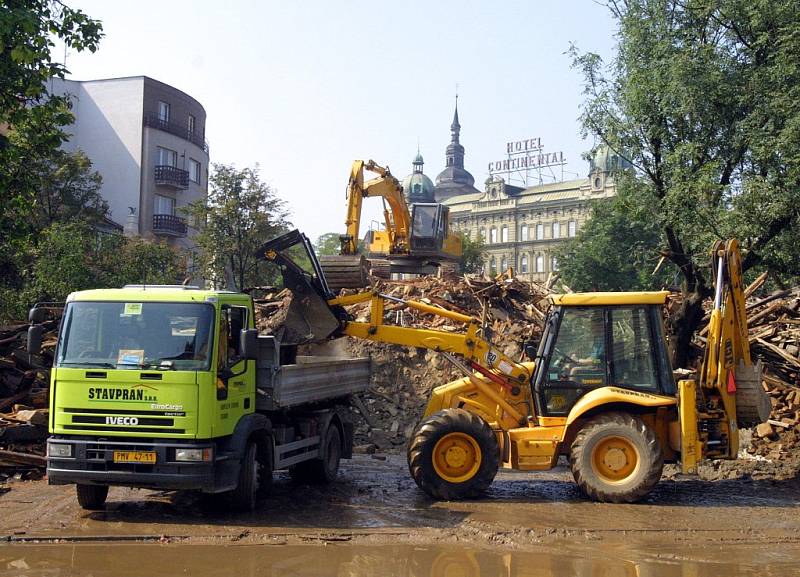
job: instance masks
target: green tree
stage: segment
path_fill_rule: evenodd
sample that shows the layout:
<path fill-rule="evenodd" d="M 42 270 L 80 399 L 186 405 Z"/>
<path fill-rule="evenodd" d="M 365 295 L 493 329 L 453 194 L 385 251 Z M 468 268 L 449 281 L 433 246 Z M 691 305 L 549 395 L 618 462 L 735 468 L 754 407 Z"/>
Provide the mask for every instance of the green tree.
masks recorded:
<path fill-rule="evenodd" d="M 58 150 L 49 159 L 43 159 L 39 166 L 32 167 L 39 181 L 36 194 L 36 212 L 33 224 L 34 230 L 40 230 L 56 222 L 71 222 L 78 221 L 93 224 L 100 222 L 108 213 L 108 204 L 101 196 L 102 178 L 98 172 L 92 170 L 92 163 L 82 151 L 72 153 Z"/>
<path fill-rule="evenodd" d="M 0 269 L 4 270 L 5 286 L 17 290 L 24 274 L 25 260 L 20 257 L 30 251 L 35 230 L 36 195 L 40 181 L 35 167 L 52 157 L 67 137 L 62 128 L 73 121 L 68 100 L 48 93 L 48 80 L 54 77 L 63 78 L 67 72 L 63 64 L 53 61 L 50 55 L 56 38 L 75 51 L 96 51 L 103 30 L 99 22 L 57 0 L 3 0 L 0 4 L 0 192 Z"/>
<path fill-rule="evenodd" d="M 317 255 L 325 255 L 327 256 L 340 254 L 341 247 L 340 236 L 342 236 L 338 233 L 329 232 L 319 236 L 314 246 Z"/>
<path fill-rule="evenodd" d="M 582 119 L 586 130 L 632 161 L 637 170 L 635 203 L 625 206 L 625 215 L 637 220 L 652 220 L 661 232 L 661 254 L 680 271 L 684 298 L 670 325 L 677 364 L 685 363 L 690 339 L 703 318 L 702 300 L 711 293 L 711 283 L 706 269 L 712 240 L 738 236 L 744 248 L 744 270 L 765 266 L 776 276 L 790 277 L 800 273 L 800 245 L 798 241 L 800 207 L 800 4 L 793 0 L 612 0 L 608 5 L 618 24 L 617 54 L 608 68 L 596 54 L 573 52 L 575 65 L 584 72 L 586 96 Z"/>
<path fill-rule="evenodd" d="M 195 241 L 201 252 L 199 260 L 206 276 L 217 286 L 225 285 L 226 272 L 232 276 L 239 289 L 251 286 L 274 282 L 278 273 L 274 267 L 268 267 L 256 259 L 256 250 L 266 241 L 288 230 L 288 213 L 285 207 L 285 202 L 278 198 L 273 190 L 259 179 L 258 167 L 239 170 L 232 166 L 215 164 L 209 182 L 209 194 L 206 202 L 199 201 L 189 206 L 187 212 L 197 223 L 204 223 L 195 237 Z"/>
<path fill-rule="evenodd" d="M 45 300 L 62 301 L 73 291 L 95 288 L 117 288 L 127 284 L 173 284 L 182 279 L 186 271 L 185 260 L 181 254 L 167 245 L 136 238 L 130 239 L 118 234 L 100 234 L 86 222 L 77 221 L 69 223 L 57 222 L 43 230 L 41 240 L 32 267 L 32 278 L 24 290 L 25 297 L 18 308 L 22 310 L 32 302 Z"/>
<path fill-rule="evenodd" d="M 629 207 L 638 201 L 632 197 L 636 191 L 631 189 L 632 179 L 624 174 L 617 176 L 617 195 L 611 199 L 598 200 L 592 205 L 590 217 L 575 237 L 555 250 L 563 283 L 577 291 L 623 291 L 656 290 L 668 285 L 676 272 L 673 266 L 660 262 L 659 249 L 661 242 L 661 232 L 657 224 L 651 219 L 636 218 Z"/>
<path fill-rule="evenodd" d="M 483 271 L 484 264 L 486 257 L 483 240 L 481 238 L 471 239 L 469 232 L 460 231 L 458 234 L 461 238 L 462 244 L 462 253 L 460 261 L 460 268 L 462 273 L 477 274 Z"/>

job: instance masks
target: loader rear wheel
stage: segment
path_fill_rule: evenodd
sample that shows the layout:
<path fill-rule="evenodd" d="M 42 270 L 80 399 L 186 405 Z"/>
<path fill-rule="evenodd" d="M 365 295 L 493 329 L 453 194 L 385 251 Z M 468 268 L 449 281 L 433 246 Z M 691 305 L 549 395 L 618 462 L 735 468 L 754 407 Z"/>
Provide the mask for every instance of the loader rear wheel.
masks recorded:
<path fill-rule="evenodd" d="M 570 464 L 574 478 L 582 492 L 594 501 L 620 503 L 630 503 L 638 501 L 648 494 L 660 479 L 663 467 L 663 459 L 660 445 L 654 432 L 638 417 L 625 413 L 612 412 L 594 417 L 576 435 L 570 451 Z"/>
<path fill-rule="evenodd" d="M 418 425 L 410 441 L 407 454 L 410 473 L 419 487 L 431 497 L 441 500 L 455 500 L 475 497 L 483 493 L 491 484 L 499 468 L 499 448 L 496 436 L 486 422 L 476 415 L 461 409 L 447 409 L 433 414 Z"/>
<path fill-rule="evenodd" d="M 76 484 L 76 490 L 78 503 L 83 509 L 90 510 L 98 510 L 103 509 L 108 495 L 109 487 L 100 485 L 94 485 Z"/>

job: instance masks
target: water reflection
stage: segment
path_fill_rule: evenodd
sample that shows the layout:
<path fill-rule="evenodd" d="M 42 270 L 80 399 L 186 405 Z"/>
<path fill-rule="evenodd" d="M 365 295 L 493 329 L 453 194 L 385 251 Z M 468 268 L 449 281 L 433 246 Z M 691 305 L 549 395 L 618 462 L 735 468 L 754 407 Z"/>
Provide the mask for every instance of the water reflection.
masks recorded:
<path fill-rule="evenodd" d="M 140 576 L 155 577 L 175 575 L 257 577 L 327 577 L 560 577 L 572 575 L 591 577 L 696 577 L 724 575 L 756 575 L 766 577 L 800 574 L 798 551 L 782 550 L 784 555 L 766 552 L 761 547 L 745 554 L 739 549 L 707 551 L 708 557 L 662 558 L 658 555 L 629 558 L 630 554 L 620 551 L 603 552 L 601 548 L 578 552 L 498 552 L 450 546 L 432 547 L 339 544 L 319 545 L 179 545 L 136 544 L 58 545 L 12 545 L 0 547 L 0 575 L 41 576 Z"/>

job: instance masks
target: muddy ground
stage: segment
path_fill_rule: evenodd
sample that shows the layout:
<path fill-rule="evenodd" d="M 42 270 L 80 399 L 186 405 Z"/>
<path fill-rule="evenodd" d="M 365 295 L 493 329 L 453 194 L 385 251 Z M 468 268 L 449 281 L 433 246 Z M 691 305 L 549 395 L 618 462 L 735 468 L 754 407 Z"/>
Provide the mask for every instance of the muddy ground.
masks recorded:
<path fill-rule="evenodd" d="M 217 502 L 194 494 L 112 488 L 105 512 L 85 512 L 77 506 L 73 486 L 47 486 L 46 481 L 16 482 L 0 499 L 0 534 L 7 544 L 0 547 L 0 575 L 162 575 L 179 573 L 197 575 L 501 575 L 505 576 L 596 575 L 800 575 L 800 479 L 774 480 L 733 479 L 710 481 L 668 474 L 645 502 L 634 505 L 598 504 L 582 499 L 565 467 L 544 473 L 501 472 L 484 499 L 453 503 L 433 502 L 418 490 L 408 475 L 402 455 L 359 456 L 343 463 L 338 481 L 329 487 L 294 486 L 286 474 L 277 473 L 272 493 L 253 514 L 232 514 Z"/>

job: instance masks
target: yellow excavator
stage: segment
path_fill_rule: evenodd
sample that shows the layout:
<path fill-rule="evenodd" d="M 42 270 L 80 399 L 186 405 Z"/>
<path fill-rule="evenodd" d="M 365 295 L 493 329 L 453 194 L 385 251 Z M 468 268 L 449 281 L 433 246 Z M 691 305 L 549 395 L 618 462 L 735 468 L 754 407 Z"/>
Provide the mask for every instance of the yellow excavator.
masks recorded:
<path fill-rule="evenodd" d="M 341 247 L 339 255 L 321 256 L 319 261 L 325 273 L 329 287 L 335 290 L 342 288 L 362 288 L 368 286 L 368 274 L 387 279 L 393 273 L 432 274 L 441 266 L 456 266 L 461 256 L 462 250 L 460 237 L 450 230 L 449 208 L 437 203 L 419 203 L 408 206 L 401 185 L 388 169 L 372 161 L 357 160 L 352 163 L 347 192 L 346 233 L 340 237 Z M 367 236 L 367 257 L 358 253 L 359 233 L 363 200 L 370 197 L 382 197 L 384 204 L 384 230 L 370 230 Z M 378 175 L 370 180 L 365 179 L 365 171 Z"/>
<path fill-rule="evenodd" d="M 591 499 L 606 502 L 634 502 L 646 496 L 660 479 L 664 463 L 680 463 L 683 473 L 695 473 L 698 461 L 705 458 L 736 459 L 739 447 L 739 429 L 767 420 L 771 404 L 761 384 L 760 365 L 752 363 L 749 348 L 738 241 L 719 242 L 712 249 L 716 296 L 710 317 L 705 358 L 696 379 L 675 379 L 670 363 L 662 316 L 668 292 L 606 292 L 553 295 L 538 349 L 527 351 L 530 362 L 516 362 L 491 345 L 478 319 L 442 308 L 369 291 L 338 298 L 331 293 L 306 237 L 295 231 L 264 244 L 257 256 L 280 265 L 286 285 L 295 293 L 287 318 L 296 342 L 318 341 L 344 335 L 375 341 L 429 349 L 439 352 L 464 374 L 463 378 L 434 388 L 423 417 L 409 441 L 407 456 L 410 473 L 420 488 L 436 499 L 452 500 L 478 496 L 489 487 L 500 467 L 523 470 L 547 470 L 555 466 L 560 455 L 567 456 L 579 489 Z M 414 310 L 464 324 L 462 334 L 386 324 L 385 304 L 398 303 Z M 304 271 L 286 256 L 286 250 L 299 243 L 306 247 L 313 270 Z M 344 307 L 361 302 L 370 302 L 370 319 L 364 323 L 350 319 Z"/>

